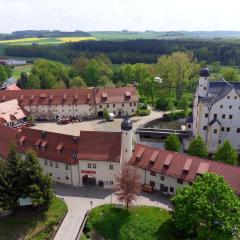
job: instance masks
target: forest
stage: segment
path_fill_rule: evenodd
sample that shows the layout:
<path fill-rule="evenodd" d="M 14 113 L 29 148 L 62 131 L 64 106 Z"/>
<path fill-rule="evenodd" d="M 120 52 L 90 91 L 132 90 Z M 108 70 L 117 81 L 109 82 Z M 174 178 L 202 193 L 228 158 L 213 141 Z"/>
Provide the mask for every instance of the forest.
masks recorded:
<path fill-rule="evenodd" d="M 205 61 L 209 64 L 216 61 L 219 61 L 221 65 L 235 66 L 240 64 L 240 41 L 222 40 L 206 40 L 186 39 L 160 40 L 143 39 L 141 40 L 113 41 L 86 41 L 82 42 L 68 43 L 56 46 L 8 46 L 5 50 L 5 55 L 14 57 L 43 58 L 59 61 L 66 63 L 72 63 L 73 59 L 79 56 L 84 56 L 90 58 L 103 53 L 107 55 L 113 64 L 117 64 L 128 63 L 132 64 L 139 63 L 149 63 L 147 64 L 156 63 L 159 56 L 170 54 L 177 51 L 193 52 L 194 56 L 198 62 Z"/>

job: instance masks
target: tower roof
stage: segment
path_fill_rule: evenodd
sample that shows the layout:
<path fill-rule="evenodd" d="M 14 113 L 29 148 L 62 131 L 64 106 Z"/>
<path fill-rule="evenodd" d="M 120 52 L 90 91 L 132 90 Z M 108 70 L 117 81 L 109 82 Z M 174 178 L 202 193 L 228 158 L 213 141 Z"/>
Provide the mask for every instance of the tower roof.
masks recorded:
<path fill-rule="evenodd" d="M 202 68 L 200 72 L 200 76 L 203 77 L 209 77 L 210 75 L 209 69 L 206 67 L 204 68 Z"/>
<path fill-rule="evenodd" d="M 125 131 L 133 130 L 132 129 L 132 122 L 129 118 L 128 115 L 126 115 L 123 120 L 121 124 L 121 129 Z"/>

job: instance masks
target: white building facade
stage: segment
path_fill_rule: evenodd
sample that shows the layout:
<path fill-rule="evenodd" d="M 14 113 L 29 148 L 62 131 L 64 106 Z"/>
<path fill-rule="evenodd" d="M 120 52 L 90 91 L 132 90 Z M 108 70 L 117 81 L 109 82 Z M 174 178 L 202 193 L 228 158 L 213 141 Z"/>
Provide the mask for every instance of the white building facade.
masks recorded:
<path fill-rule="evenodd" d="M 235 149 L 239 152 L 240 150 L 240 144 L 239 140 L 240 136 L 240 123 L 239 119 L 240 109 L 240 84 L 237 82 L 228 82 L 223 79 L 216 81 L 209 81 L 209 73 L 208 69 L 203 69 L 200 74 L 199 84 L 197 90 L 194 101 L 193 114 L 193 121 L 187 124 L 189 130 L 191 128 L 195 137 L 199 135 L 202 137 L 206 144 L 210 153 L 215 153 L 219 145 L 223 143 L 227 139 Z"/>

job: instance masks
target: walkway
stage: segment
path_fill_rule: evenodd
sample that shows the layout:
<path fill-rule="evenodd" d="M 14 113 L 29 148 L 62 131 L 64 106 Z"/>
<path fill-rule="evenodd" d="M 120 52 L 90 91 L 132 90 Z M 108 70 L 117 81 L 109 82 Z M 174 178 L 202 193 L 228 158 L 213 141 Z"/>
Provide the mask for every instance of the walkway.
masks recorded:
<path fill-rule="evenodd" d="M 63 222 L 54 239 L 55 240 L 75 240 L 79 229 L 82 222 L 85 214 L 87 210 L 102 204 L 113 203 L 119 204 L 113 192 L 113 191 L 105 189 L 95 187 L 83 188 L 76 188 L 60 184 L 56 184 L 56 192 L 58 196 L 64 199 L 68 206 L 68 213 L 65 218 Z M 150 194 L 144 193 L 137 199 L 136 205 L 143 205 L 154 206 L 163 208 L 167 210 L 172 210 L 172 205 L 167 197 L 160 197 L 158 193 Z M 90 203 L 92 200 L 92 206 Z"/>

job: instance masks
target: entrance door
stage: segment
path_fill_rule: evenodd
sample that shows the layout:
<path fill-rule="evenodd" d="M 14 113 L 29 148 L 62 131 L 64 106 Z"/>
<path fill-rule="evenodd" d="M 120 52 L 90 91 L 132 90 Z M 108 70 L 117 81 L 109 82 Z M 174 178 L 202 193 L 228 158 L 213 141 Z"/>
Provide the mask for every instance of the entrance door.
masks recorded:
<path fill-rule="evenodd" d="M 82 179 L 82 181 L 83 185 L 90 186 L 95 186 L 96 184 L 96 178 L 94 176 L 88 175 L 84 175 Z"/>

